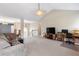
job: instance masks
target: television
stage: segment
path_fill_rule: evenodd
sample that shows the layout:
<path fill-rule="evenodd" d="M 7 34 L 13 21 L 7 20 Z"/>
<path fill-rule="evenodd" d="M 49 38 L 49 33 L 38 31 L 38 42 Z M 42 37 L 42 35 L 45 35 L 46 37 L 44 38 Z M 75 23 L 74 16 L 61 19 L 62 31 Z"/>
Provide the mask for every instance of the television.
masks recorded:
<path fill-rule="evenodd" d="M 68 29 L 62 29 L 62 32 L 67 34 L 68 33 Z"/>
<path fill-rule="evenodd" d="M 46 33 L 56 34 L 55 33 L 55 27 L 47 27 L 46 29 Z"/>

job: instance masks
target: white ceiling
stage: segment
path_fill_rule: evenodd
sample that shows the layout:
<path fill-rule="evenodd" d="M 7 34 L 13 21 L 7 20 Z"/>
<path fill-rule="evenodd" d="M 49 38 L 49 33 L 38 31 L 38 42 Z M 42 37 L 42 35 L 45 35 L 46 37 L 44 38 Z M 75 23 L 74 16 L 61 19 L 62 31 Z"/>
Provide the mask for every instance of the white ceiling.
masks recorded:
<path fill-rule="evenodd" d="M 37 10 L 38 6 L 37 5 L 39 4 L 35 3 L 0 3 L 0 16 L 5 16 L 18 18 L 30 20 L 33 20 L 38 21 L 38 20 L 42 18 L 40 16 L 36 16 L 35 11 Z M 50 12 L 50 11 L 55 9 L 58 10 L 56 9 L 67 10 L 79 10 L 79 4 L 75 3 L 69 3 L 71 4 L 67 3 L 41 3 L 40 6 L 41 4 L 41 9 L 45 10 L 46 13 Z"/>

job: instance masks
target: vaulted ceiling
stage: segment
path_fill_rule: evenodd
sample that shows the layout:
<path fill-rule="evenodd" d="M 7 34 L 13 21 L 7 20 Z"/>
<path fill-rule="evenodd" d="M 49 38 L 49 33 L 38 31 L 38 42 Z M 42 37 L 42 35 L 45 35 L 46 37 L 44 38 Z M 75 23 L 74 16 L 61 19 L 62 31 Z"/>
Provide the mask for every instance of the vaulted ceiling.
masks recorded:
<path fill-rule="evenodd" d="M 38 7 L 38 4 L 36 3 L 0 3 L 0 16 L 5 16 L 17 18 L 23 19 L 36 21 L 40 20 L 43 16 L 38 16 L 35 14 Z M 52 10 L 56 10 L 54 9 L 59 10 L 79 10 L 79 4 L 77 3 L 41 3 L 40 5 L 41 9 L 45 10 L 46 14 Z"/>

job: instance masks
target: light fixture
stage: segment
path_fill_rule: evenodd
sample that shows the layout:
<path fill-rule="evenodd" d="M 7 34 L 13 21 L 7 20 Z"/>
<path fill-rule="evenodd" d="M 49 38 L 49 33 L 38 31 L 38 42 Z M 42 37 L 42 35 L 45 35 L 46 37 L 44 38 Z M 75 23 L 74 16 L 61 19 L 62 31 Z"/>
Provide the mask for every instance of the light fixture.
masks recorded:
<path fill-rule="evenodd" d="M 43 11 L 40 7 L 40 3 L 38 3 L 38 8 L 36 12 L 36 15 L 39 16 L 43 16 L 44 14 L 44 9 Z"/>

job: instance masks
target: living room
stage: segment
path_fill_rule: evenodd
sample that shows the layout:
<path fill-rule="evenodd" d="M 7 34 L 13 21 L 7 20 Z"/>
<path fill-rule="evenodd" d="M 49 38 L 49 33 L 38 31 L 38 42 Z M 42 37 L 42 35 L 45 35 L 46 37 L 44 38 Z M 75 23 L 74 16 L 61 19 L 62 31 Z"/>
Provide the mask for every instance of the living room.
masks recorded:
<path fill-rule="evenodd" d="M 4 4 L 0 4 L 1 9 L 0 10 L 1 15 L 2 17 L 1 24 L 7 24 L 6 22 L 10 22 L 10 26 L 12 24 L 14 24 L 11 31 L 9 32 L 11 33 L 12 32 L 17 34 L 18 31 L 20 35 L 19 37 L 20 38 L 16 37 L 17 39 L 21 39 L 21 41 L 19 45 L 18 44 L 12 45 L 13 41 L 8 40 L 11 41 L 8 43 L 10 43 L 8 47 L 4 47 L 6 49 L 4 49 L 2 48 L 0 52 L 1 57 L 2 56 L 6 55 L 11 56 L 11 55 L 18 56 L 16 55 L 35 56 L 73 56 L 71 55 L 76 56 L 78 56 L 79 55 L 78 51 L 79 53 L 79 45 L 78 47 L 79 41 L 79 35 L 78 37 L 79 33 L 79 19 L 78 21 L 79 17 L 79 11 L 78 4 L 79 6 L 78 2 L 77 4 L 73 3 L 70 4 L 70 3 L 65 4 L 65 3 L 36 3 L 24 3 L 16 4 L 18 3 L 10 4 L 12 3 L 8 4 L 2 3 Z M 5 26 L 0 29 L 4 31 L 0 31 L 2 32 L 6 32 L 6 29 L 9 29 L 11 26 L 9 28 L 6 26 Z M 9 39 L 11 39 L 15 37 L 13 35 L 9 34 L 11 38 Z M 17 20 L 18 18 L 19 20 L 19 21 Z M 3 45 L 5 46 L 7 44 Z M 66 37 L 69 36 L 68 38 Z M 49 30 L 47 30 L 48 28 Z M 53 29 L 51 30 L 49 29 Z M 8 12 L 9 11 L 11 12 Z M 9 18 L 9 21 L 8 20 Z M 54 32 L 53 30 L 54 29 Z"/>
<path fill-rule="evenodd" d="M 70 33 L 74 35 L 71 36 L 76 35 L 78 36 L 79 34 L 79 25 L 78 27 L 79 23 L 79 19 L 78 21 L 79 17 L 78 18 L 79 15 L 78 10 L 53 10 L 49 12 L 46 16 L 47 17 L 43 17 L 43 18 L 40 22 L 42 35 L 44 35 L 46 33 L 46 29 L 47 27 L 51 28 L 54 27 L 55 28 L 55 32 L 57 35 L 58 32 L 62 32 L 62 30 L 66 30 Z M 77 42 L 79 42 L 78 39 Z"/>

